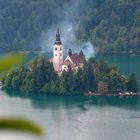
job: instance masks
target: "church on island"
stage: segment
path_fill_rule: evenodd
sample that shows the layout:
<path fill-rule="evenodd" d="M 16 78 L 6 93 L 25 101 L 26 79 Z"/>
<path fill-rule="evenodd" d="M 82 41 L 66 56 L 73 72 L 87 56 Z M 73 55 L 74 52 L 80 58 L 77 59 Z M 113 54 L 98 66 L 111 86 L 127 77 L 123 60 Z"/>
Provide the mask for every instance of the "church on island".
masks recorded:
<path fill-rule="evenodd" d="M 82 56 L 78 55 L 77 53 L 73 53 L 71 49 L 68 50 L 68 55 L 64 60 L 64 49 L 63 45 L 61 41 L 59 30 L 59 29 L 58 27 L 56 35 L 56 39 L 53 47 L 53 58 L 49 59 L 50 62 L 53 63 L 54 69 L 58 74 L 60 74 L 64 71 L 68 71 L 69 67 L 70 68 L 75 71 L 77 71 L 78 68 L 83 68 L 84 65 Z"/>

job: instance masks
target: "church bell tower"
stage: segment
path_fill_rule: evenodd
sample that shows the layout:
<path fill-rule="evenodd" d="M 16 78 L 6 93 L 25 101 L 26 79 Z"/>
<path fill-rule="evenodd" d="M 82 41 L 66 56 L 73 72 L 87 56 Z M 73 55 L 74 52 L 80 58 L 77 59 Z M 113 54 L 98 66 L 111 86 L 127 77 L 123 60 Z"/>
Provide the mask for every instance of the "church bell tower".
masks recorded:
<path fill-rule="evenodd" d="M 59 28 L 57 28 L 56 39 L 56 40 L 53 47 L 53 64 L 55 71 L 60 72 L 62 71 L 63 55 L 63 47 L 60 37 Z"/>

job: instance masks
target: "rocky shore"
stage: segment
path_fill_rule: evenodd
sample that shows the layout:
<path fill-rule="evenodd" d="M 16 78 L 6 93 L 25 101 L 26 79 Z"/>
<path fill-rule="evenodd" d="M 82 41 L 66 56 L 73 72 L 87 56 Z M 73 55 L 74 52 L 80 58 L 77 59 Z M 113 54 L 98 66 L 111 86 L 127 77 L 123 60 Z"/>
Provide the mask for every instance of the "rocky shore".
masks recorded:
<path fill-rule="evenodd" d="M 102 94 L 98 93 L 88 92 L 89 93 L 85 93 L 84 96 L 140 96 L 140 92 L 135 93 L 131 92 L 125 92 L 111 93 L 106 93 Z"/>

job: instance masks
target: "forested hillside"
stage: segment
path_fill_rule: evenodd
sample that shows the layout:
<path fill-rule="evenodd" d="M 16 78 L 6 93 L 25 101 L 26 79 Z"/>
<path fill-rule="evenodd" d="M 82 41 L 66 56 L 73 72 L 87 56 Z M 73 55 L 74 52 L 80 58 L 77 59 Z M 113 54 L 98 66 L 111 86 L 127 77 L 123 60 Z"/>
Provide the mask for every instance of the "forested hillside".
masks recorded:
<path fill-rule="evenodd" d="M 83 0 L 47 0 L 0 0 L 0 52 L 20 50 L 39 50 L 41 46 L 39 41 L 41 36 L 43 32 L 51 27 L 56 25 L 61 22 L 66 21 L 79 26 L 75 29 L 76 35 L 78 40 L 85 41 L 90 40 L 96 47 L 100 52 L 121 51 L 128 51 L 132 50 L 136 51 L 140 50 L 140 0 L 87 0 L 89 1 Z"/>

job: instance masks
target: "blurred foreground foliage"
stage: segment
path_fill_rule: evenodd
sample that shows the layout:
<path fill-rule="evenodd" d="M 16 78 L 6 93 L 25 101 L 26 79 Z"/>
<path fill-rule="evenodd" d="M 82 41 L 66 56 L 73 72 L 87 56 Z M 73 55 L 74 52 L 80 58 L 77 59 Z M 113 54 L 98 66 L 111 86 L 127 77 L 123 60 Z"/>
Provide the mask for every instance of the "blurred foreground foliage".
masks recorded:
<path fill-rule="evenodd" d="M 0 62 L 0 72 L 3 72 L 9 69 L 18 64 L 25 58 L 25 54 L 16 53 L 12 53 L 12 54 L 5 55 L 1 57 Z"/>
<path fill-rule="evenodd" d="M 13 118 L 0 118 L 0 130 L 10 130 L 14 131 L 12 130 L 18 131 L 25 132 L 41 136 L 42 134 L 43 136 L 43 130 L 37 125 L 31 121 L 25 119 Z"/>
<path fill-rule="evenodd" d="M 39 135 L 39 136 L 43 134 L 43 131 L 39 126 L 32 122 L 28 120 L 19 118 L 14 118 L 10 117 L 8 118 L 0 118 L 0 130 L 12 130 L 30 133 L 32 134 Z M 24 59 L 25 55 L 25 54 L 14 53 L 12 54 L 6 55 L 1 57 L 0 62 L 0 73 L 4 73 L 3 72 L 8 70 L 12 68 L 14 66 L 20 63 Z"/>

